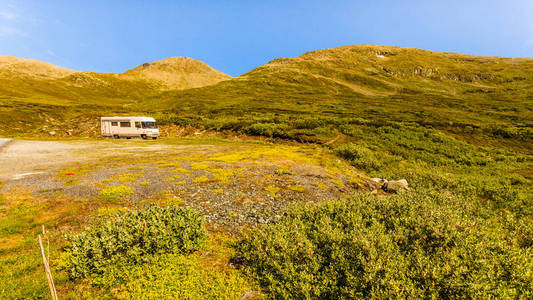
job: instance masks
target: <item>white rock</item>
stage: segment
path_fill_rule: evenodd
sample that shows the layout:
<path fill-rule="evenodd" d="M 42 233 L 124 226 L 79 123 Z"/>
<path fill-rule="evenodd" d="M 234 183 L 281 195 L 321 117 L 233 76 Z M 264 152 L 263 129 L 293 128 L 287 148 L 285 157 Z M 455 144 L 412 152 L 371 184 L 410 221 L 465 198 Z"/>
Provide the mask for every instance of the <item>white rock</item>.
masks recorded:
<path fill-rule="evenodd" d="M 384 184 L 382 188 L 384 190 L 391 193 L 398 193 L 405 190 L 409 190 L 408 182 L 404 179 L 402 179 L 395 181 L 396 180 L 391 180 L 385 183 Z"/>

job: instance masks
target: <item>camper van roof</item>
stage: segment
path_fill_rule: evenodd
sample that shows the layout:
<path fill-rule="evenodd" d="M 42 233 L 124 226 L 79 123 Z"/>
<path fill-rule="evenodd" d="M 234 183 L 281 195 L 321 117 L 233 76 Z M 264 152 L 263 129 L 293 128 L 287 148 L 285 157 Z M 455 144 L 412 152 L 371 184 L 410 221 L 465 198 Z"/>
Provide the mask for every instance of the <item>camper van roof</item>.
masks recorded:
<path fill-rule="evenodd" d="M 150 121 L 155 122 L 155 119 L 151 117 L 139 116 L 126 116 L 118 117 L 120 116 L 116 116 L 112 117 L 101 117 L 101 120 L 104 121 Z"/>

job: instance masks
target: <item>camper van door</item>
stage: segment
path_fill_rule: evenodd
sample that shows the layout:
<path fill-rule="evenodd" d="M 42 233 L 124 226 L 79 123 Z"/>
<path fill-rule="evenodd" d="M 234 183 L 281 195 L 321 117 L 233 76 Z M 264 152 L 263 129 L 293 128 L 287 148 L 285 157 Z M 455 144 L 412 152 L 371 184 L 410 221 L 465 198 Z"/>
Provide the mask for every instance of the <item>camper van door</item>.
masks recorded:
<path fill-rule="evenodd" d="M 102 124 L 102 129 L 103 135 L 107 135 L 110 134 L 111 129 L 110 128 L 110 122 L 108 121 L 103 121 Z"/>

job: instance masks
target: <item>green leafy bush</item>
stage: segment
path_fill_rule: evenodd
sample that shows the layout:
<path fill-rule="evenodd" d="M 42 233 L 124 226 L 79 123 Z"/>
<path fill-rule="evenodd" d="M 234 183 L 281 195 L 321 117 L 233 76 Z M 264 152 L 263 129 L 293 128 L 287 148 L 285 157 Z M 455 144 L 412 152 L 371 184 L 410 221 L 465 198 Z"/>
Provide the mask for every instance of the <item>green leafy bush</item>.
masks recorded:
<path fill-rule="evenodd" d="M 323 125 L 322 121 L 316 118 L 298 118 L 293 121 L 293 124 L 294 128 L 301 129 L 314 129 L 322 126 Z"/>
<path fill-rule="evenodd" d="M 531 271 L 533 267 L 531 241 L 527 236 L 523 221 L 506 220 L 510 223 L 504 226 L 488 223 L 467 200 L 433 192 L 421 193 L 408 193 L 387 197 L 377 197 L 358 195 L 350 200 L 324 203 L 314 206 L 302 206 L 291 209 L 279 222 L 252 232 L 236 246 L 238 254 L 247 271 L 258 280 L 265 292 L 272 298 L 289 299 L 319 298 L 325 299 L 382 298 L 527 298 L 533 297 Z"/>
<path fill-rule="evenodd" d="M 376 157 L 376 153 L 363 146 L 353 143 L 343 145 L 336 150 L 337 154 L 341 157 L 349 161 L 354 166 L 360 169 L 367 170 L 367 171 L 378 170 L 383 166 L 383 163 Z"/>
<path fill-rule="evenodd" d="M 288 126 L 284 124 L 266 123 L 255 123 L 243 129 L 244 133 L 251 135 L 260 136 L 274 137 L 279 138 L 288 138 L 287 132 Z"/>
<path fill-rule="evenodd" d="M 374 143 L 380 145 L 385 148 L 393 154 L 412 161 L 420 160 L 436 166 L 451 166 L 455 165 L 470 166 L 483 166 L 487 164 L 489 159 L 484 152 L 472 145 L 449 136 L 437 130 L 399 123 L 396 123 L 391 126 L 385 126 L 378 128 L 375 132 L 376 136 L 372 136 Z"/>
<path fill-rule="evenodd" d="M 365 140 L 363 145 L 354 143 L 341 145 L 336 150 L 336 154 L 349 161 L 355 166 L 366 171 L 368 176 L 391 179 L 405 178 L 413 188 L 445 189 L 453 193 L 475 198 L 474 201 L 484 202 L 485 206 L 493 208 L 496 215 L 500 209 L 511 211 L 518 217 L 531 215 L 533 205 L 533 195 L 528 172 L 524 172 L 531 160 L 531 156 L 519 152 L 493 147 L 480 147 L 435 129 L 429 128 L 406 122 L 390 122 L 385 125 L 374 124 L 370 127 L 353 129 L 364 131 L 356 136 Z"/>
<path fill-rule="evenodd" d="M 82 232 L 78 234 L 66 236 L 70 244 L 66 249 L 66 254 L 64 258 L 64 265 L 70 279 L 82 278 L 92 274 L 104 273 L 105 268 L 120 259 L 124 259 L 129 262 L 142 262 L 144 256 L 157 253 L 190 253 L 199 249 L 203 246 L 207 236 L 203 217 L 193 209 L 173 206 L 163 207 L 153 206 L 143 210 L 130 212 L 111 218 L 100 219 Z"/>

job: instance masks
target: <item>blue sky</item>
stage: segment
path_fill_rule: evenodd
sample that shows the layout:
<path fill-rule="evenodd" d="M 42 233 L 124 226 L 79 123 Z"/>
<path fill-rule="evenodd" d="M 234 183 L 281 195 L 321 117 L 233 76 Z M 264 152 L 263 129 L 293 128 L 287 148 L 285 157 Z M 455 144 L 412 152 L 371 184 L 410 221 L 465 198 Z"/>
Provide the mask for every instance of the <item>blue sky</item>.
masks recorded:
<path fill-rule="evenodd" d="M 298 56 L 307 51 L 353 44 L 375 44 L 422 48 L 431 50 L 484 55 L 519 57 L 533 57 L 533 0 L 481 1 L 476 0 L 420 1 L 411 0 L 397 1 L 374 0 L 330 1 L 276 1 L 209 1 L 205 0 L 187 1 L 97 1 L 28 1 L 0 0 L 0 55 L 10 55 L 41 60 L 76 70 L 103 72 L 122 72 L 143 63 L 173 56 L 187 56 L 204 61 L 217 69 L 234 76 L 242 74 L 275 58 Z"/>

